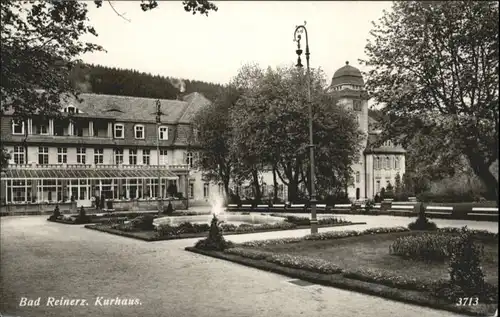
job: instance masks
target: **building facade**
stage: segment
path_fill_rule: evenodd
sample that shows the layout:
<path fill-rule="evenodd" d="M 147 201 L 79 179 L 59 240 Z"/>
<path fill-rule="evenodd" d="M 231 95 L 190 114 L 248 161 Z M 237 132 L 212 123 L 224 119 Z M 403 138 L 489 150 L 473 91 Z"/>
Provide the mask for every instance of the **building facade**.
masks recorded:
<path fill-rule="evenodd" d="M 202 172 L 195 169 L 196 151 L 196 136 L 191 125 L 192 120 L 197 111 L 211 102 L 199 93 L 192 93 L 179 100 L 160 100 L 161 119 L 157 122 L 157 103 L 156 99 L 92 94 L 80 94 L 80 101 L 70 98 L 63 98 L 62 117 L 57 119 L 34 117 L 24 122 L 18 122 L 7 112 L 1 119 L 1 143 L 11 154 L 10 166 L 2 172 L 1 188 L 0 192 L 2 204 L 53 203 L 75 200 L 78 206 L 90 206 L 93 197 L 104 197 L 110 199 L 154 199 L 158 197 L 158 184 L 161 184 L 159 197 L 167 197 L 169 187 L 175 185 L 178 191 L 188 198 L 191 206 L 208 204 L 212 193 L 222 193 L 222 185 L 210 183 L 204 180 Z M 368 115 L 368 99 L 361 72 L 347 63 L 335 73 L 328 91 L 337 97 L 339 104 L 354 112 L 363 135 L 359 161 L 353 164 L 352 180 L 348 185 L 348 196 L 352 201 L 372 198 L 390 183 L 394 185 L 397 174 L 402 178 L 405 171 L 405 150 L 389 141 L 379 145 L 377 141 L 381 131 L 377 129 L 377 122 Z M 272 171 L 261 173 L 262 194 L 267 198 L 272 197 L 274 181 Z M 245 183 L 236 190 L 242 196 L 251 197 L 252 187 Z M 278 180 L 278 197 L 286 201 L 288 189 Z"/>
<path fill-rule="evenodd" d="M 389 183 L 394 187 L 397 174 L 402 179 L 405 172 L 405 156 L 406 152 L 401 146 L 393 144 L 390 140 L 379 144 L 379 140 L 381 132 L 375 119 L 371 118 L 368 111 L 368 103 L 369 97 L 364 87 L 364 81 L 360 71 L 347 63 L 335 72 L 333 76 L 329 91 L 337 97 L 341 105 L 355 113 L 359 127 L 364 136 L 361 142 L 360 160 L 352 165 L 353 174 L 351 177 L 352 181 L 348 185 L 348 197 L 352 200 L 372 199 L 379 194 L 382 188 L 386 188 Z"/>
<path fill-rule="evenodd" d="M 46 203 L 76 201 L 78 206 L 90 206 L 93 197 L 104 197 L 108 199 L 155 199 L 158 195 L 158 184 L 161 183 L 160 197 L 167 197 L 168 187 L 175 185 L 183 197 L 189 197 L 189 205 L 206 204 L 212 190 L 218 190 L 217 186 L 204 181 L 201 173 L 193 168 L 196 148 L 190 142 L 193 132 L 190 124 L 195 112 L 211 102 L 201 94 L 192 93 L 179 100 L 160 100 L 160 123 L 156 121 L 157 110 L 156 99 L 90 94 L 80 94 L 81 102 L 71 98 L 64 98 L 62 109 L 62 118 L 55 119 L 34 117 L 24 122 L 18 122 L 8 113 L 1 118 L 1 143 L 11 154 L 10 166 L 2 172 L 1 204 Z"/>

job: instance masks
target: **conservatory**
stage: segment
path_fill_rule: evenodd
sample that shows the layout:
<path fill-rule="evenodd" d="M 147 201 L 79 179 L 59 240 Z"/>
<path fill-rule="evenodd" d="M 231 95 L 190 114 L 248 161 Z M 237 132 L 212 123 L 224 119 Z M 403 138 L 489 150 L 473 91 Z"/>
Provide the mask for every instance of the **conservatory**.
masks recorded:
<path fill-rule="evenodd" d="M 140 167 L 136 168 L 104 167 L 75 165 L 77 166 L 55 167 L 17 168 L 9 168 L 2 172 L 2 204 L 45 203 L 76 201 L 79 206 L 90 206 L 93 197 L 104 197 L 108 199 L 151 199 L 157 197 L 158 183 L 159 178 L 161 183 L 161 197 L 166 197 L 167 188 L 172 184 L 178 185 L 179 177 L 167 169 L 147 168 Z"/>

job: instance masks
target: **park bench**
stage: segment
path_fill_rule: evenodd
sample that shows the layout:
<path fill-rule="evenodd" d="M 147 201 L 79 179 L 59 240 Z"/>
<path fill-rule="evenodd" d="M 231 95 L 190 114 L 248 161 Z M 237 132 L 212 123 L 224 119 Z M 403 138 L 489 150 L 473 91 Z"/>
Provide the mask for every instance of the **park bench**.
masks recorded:
<path fill-rule="evenodd" d="M 447 218 L 452 216 L 453 212 L 453 207 L 445 206 L 427 206 L 426 209 L 425 214 L 428 214 L 430 217 L 435 216 L 443 216 Z"/>

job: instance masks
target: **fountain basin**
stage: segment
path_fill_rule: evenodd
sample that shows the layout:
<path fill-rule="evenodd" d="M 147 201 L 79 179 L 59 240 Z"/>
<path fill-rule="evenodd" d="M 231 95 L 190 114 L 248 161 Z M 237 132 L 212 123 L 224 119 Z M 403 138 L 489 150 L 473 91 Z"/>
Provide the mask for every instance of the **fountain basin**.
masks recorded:
<path fill-rule="evenodd" d="M 223 213 L 216 216 L 221 221 L 225 223 L 237 225 L 244 224 L 249 224 L 253 225 L 262 224 L 272 224 L 284 221 L 284 219 L 280 217 L 275 217 L 271 216 L 254 214 L 249 215 L 235 214 L 227 214 Z M 163 217 L 155 219 L 152 223 L 156 226 L 163 224 L 167 224 L 172 226 L 176 226 L 180 224 L 185 222 L 189 222 L 195 224 L 210 224 L 210 223 L 214 215 L 200 215 L 198 216 L 191 216 Z"/>

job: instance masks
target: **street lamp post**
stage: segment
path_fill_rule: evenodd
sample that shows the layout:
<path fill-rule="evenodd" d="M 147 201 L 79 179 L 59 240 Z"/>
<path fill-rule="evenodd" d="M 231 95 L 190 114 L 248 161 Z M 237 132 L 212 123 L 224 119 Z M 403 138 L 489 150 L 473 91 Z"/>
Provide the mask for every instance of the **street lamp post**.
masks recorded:
<path fill-rule="evenodd" d="M 306 75 L 307 87 L 307 98 L 309 117 L 309 139 L 310 161 L 310 190 L 311 222 L 311 234 L 314 234 L 318 232 L 318 223 L 316 213 L 316 207 L 317 201 L 316 201 L 315 178 L 314 152 L 313 133 L 313 117 L 312 113 L 311 90 L 311 84 L 310 69 L 309 58 L 310 54 L 308 42 L 308 34 L 305 26 L 306 22 L 304 24 L 296 27 L 294 34 L 294 39 L 297 43 L 297 48 L 296 52 L 298 56 L 298 61 L 296 66 L 299 68 L 303 67 L 300 57 L 303 51 L 300 47 L 301 34 L 305 32 L 306 46 L 305 51 L 307 71 Z"/>
<path fill-rule="evenodd" d="M 157 196 L 158 203 L 157 204 L 158 214 L 160 215 L 162 211 L 161 182 L 160 158 L 160 145 L 159 147 L 160 141 L 159 136 L 160 132 L 161 114 L 162 114 L 161 109 L 161 104 L 160 100 L 157 100 L 156 103 L 157 110 L 156 113 L 156 121 L 157 129 L 156 133 L 157 153 L 157 173 L 158 177 Z"/>

